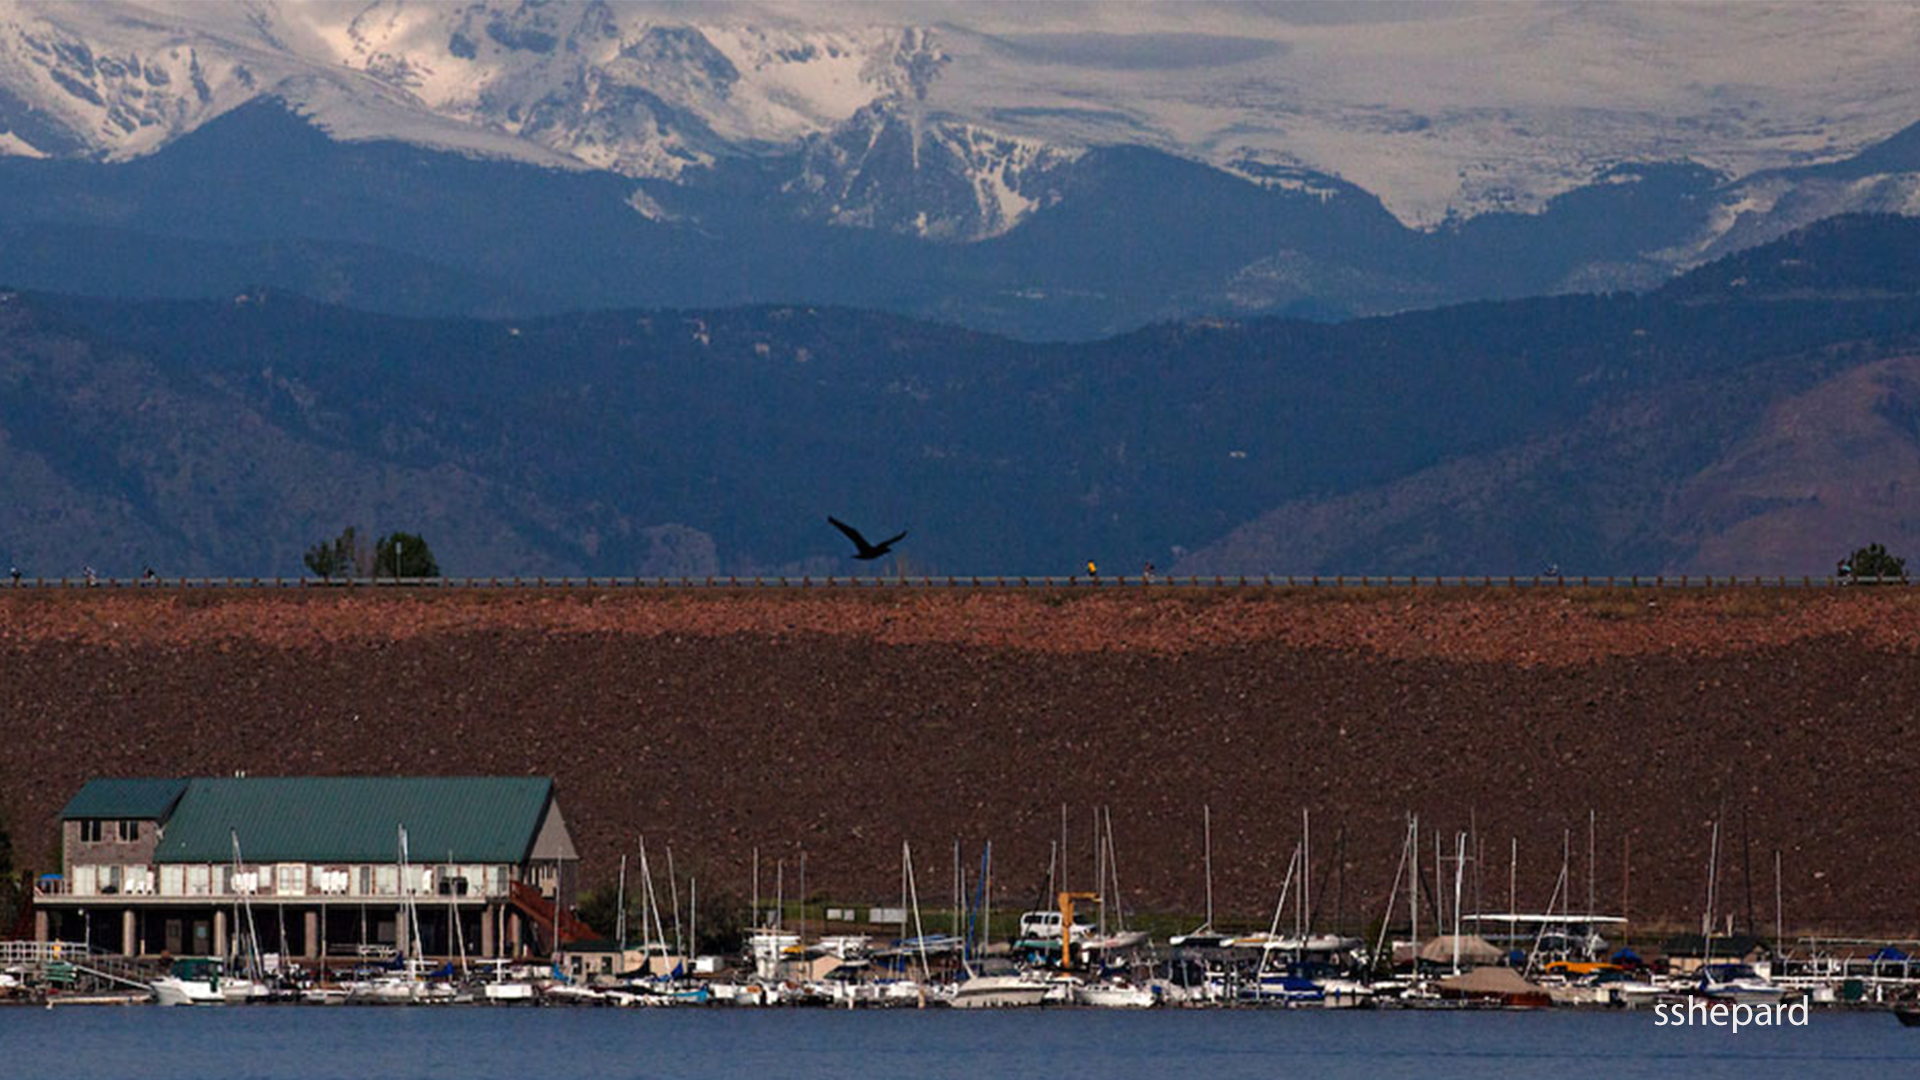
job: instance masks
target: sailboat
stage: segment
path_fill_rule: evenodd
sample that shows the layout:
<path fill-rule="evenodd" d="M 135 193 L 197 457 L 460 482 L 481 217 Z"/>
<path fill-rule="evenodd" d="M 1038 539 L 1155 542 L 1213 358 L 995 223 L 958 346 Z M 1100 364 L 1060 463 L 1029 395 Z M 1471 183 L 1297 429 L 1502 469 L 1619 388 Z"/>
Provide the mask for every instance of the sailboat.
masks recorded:
<path fill-rule="evenodd" d="M 420 890 L 420 880 L 410 864 L 406 828 L 398 826 L 397 862 L 399 870 L 399 888 L 403 901 L 399 915 L 402 920 L 408 946 L 398 958 L 400 967 L 394 972 L 355 983 L 347 989 L 346 1002 L 353 1004 L 419 1004 L 451 1002 L 458 994 L 450 983 L 430 979 L 424 955 L 418 910 L 414 897 Z"/>
<path fill-rule="evenodd" d="M 962 978 L 947 989 L 946 1001 L 955 1008 L 997 1008 L 1038 1006 L 1049 992 L 1048 982 L 1028 977 L 1006 960 L 990 960 L 983 955 L 977 964 L 969 954 L 971 950 L 965 947 L 961 950 Z M 991 859 L 983 862 L 983 887 L 990 896 L 991 882 Z M 911 889 L 911 859 L 906 864 L 907 881 Z M 914 914 L 918 920 L 917 896 L 913 896 Z"/>
<path fill-rule="evenodd" d="M 150 984 L 158 1004 L 169 1006 L 238 1004 L 266 998 L 269 990 L 258 978 L 262 967 L 249 897 L 255 888 L 254 875 L 243 872 L 237 831 L 232 831 L 232 886 L 239 898 L 235 908 L 236 957 L 244 961 L 250 977 L 228 975 L 227 958 L 185 958 L 175 961 L 168 974 Z"/>
<path fill-rule="evenodd" d="M 1106 894 L 1110 884 L 1112 902 L 1100 902 L 1100 935 L 1081 946 L 1090 953 L 1097 949 L 1107 954 L 1145 944 L 1147 933 L 1126 929 L 1117 870 L 1117 855 L 1113 841 L 1111 811 L 1105 811 L 1097 862 L 1101 879 L 1101 893 Z M 1153 990 L 1147 986 L 1135 985 L 1121 975 L 1074 986 L 1071 993 L 1072 1001 L 1081 1006 L 1105 1008 L 1148 1008 L 1158 1003 Z M 1108 909 L 1112 910 L 1115 926 L 1111 933 L 1107 932 Z"/>

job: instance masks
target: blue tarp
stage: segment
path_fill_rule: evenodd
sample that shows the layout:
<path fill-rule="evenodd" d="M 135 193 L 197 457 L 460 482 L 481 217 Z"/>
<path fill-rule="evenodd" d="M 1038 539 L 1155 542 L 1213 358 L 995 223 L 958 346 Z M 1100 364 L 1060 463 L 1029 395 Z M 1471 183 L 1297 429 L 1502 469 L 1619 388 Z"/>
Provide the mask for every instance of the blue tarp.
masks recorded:
<path fill-rule="evenodd" d="M 1623 948 L 1612 955 L 1611 962 L 1621 966 L 1641 966 L 1645 963 L 1642 958 L 1630 948 Z"/>
<path fill-rule="evenodd" d="M 1869 959 L 1876 962 L 1903 962 L 1910 959 L 1909 955 L 1894 945 L 1886 945 L 1871 955 Z"/>

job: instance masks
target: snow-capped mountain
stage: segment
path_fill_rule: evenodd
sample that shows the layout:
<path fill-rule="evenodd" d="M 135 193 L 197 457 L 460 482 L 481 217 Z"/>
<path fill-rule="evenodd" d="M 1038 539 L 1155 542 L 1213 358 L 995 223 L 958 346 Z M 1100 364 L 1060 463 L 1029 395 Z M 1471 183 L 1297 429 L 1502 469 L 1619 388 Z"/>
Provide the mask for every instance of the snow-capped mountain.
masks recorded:
<path fill-rule="evenodd" d="M 145 153 L 245 101 L 267 94 L 286 100 L 338 139 L 395 139 L 445 149 L 673 181 L 733 159 L 797 153 L 804 164 L 789 185 L 807 215 L 846 225 L 893 228 L 931 238 L 966 240 L 1002 233 L 1041 200 L 1021 192 L 1027 178 L 1075 152 L 929 110 L 926 95 L 949 60 L 934 30 L 909 25 L 807 26 L 695 12 L 696 24 L 653 9 L 602 3 L 437 4 L 375 3 L 91 5 L 12 3 L 0 11 L 0 151 L 19 155 L 88 156 L 116 160 Z"/>
<path fill-rule="evenodd" d="M 1697 160 L 1733 177 L 1843 157 L 1920 119 L 1920 82 L 1911 78 L 1911 57 L 1920 51 L 1920 10 L 1911 5 L 1356 5 L 1346 9 L 1254 5 L 800 4 L 419 3 L 406 0 L 90 3 L 11 0 L 0 7 L 0 143 L 10 154 L 140 155 L 250 97 L 275 92 L 303 105 L 341 138 L 387 137 L 553 163 L 555 157 L 636 177 L 675 178 L 725 158 L 878 136 L 873 111 L 911 103 L 910 133 L 945 139 L 972 170 L 1030 172 L 1037 152 L 1136 142 L 1224 166 L 1238 162 L 1299 167 L 1343 178 L 1377 195 L 1401 220 L 1423 226 L 1494 209 L 1532 210 L 1623 161 Z M 1007 213 L 1009 184 L 976 180 L 982 198 Z M 838 216 L 864 224 L 886 220 L 851 209 Z M 817 176 L 801 185 L 810 192 L 834 187 Z"/>
<path fill-rule="evenodd" d="M 409 295 L 537 295 L 593 303 L 820 301 L 878 306 L 1016 333 L 1092 334 L 1192 314 L 1354 315 L 1480 297 L 1646 287 L 1709 259 L 1849 210 L 1920 214 L 1919 5 L 1375 4 L 1370 5 L 865 3 L 747 4 L 365 0 L 71 3 L 0 0 L 0 163 L 53 157 L 129 169 L 181 148 L 162 193 L 105 176 L 8 174 L 45 205 L 0 207 L 0 226 L 109 228 L 215 244 L 349 242 L 356 254 L 231 249 L 224 273 L 277 265 L 283 287 L 350 278 L 327 295 L 365 296 L 338 260 L 365 267 L 378 247 L 465 275 L 483 254 L 490 281 L 421 282 Z M 434 230 L 373 182 L 406 175 L 351 153 L 390 144 L 597 182 L 464 179 Z M 224 187 L 247 150 L 227 135 L 194 150 L 192 137 L 256 106 L 300 115 L 348 157 L 280 167 L 273 184 Z M 19 281 L 111 287 L 43 231 L 0 268 Z M 232 128 L 300 141 L 257 113 Z M 495 182 L 514 187 L 519 218 L 500 219 Z M 595 231 L 572 232 L 582 199 L 595 200 Z M 448 235 L 491 231 L 455 256 Z"/>

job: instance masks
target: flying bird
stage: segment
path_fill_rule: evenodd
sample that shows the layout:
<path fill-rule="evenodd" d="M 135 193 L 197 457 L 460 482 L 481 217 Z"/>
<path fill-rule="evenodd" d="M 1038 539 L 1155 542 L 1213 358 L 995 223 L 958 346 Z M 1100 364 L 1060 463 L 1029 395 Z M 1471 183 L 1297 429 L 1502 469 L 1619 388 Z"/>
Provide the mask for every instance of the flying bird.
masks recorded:
<path fill-rule="evenodd" d="M 857 549 L 851 557 L 857 560 L 866 561 L 878 559 L 890 554 L 892 545 L 905 538 L 908 534 L 904 531 L 877 544 L 870 543 L 858 530 L 830 516 L 826 520 L 851 540 Z"/>

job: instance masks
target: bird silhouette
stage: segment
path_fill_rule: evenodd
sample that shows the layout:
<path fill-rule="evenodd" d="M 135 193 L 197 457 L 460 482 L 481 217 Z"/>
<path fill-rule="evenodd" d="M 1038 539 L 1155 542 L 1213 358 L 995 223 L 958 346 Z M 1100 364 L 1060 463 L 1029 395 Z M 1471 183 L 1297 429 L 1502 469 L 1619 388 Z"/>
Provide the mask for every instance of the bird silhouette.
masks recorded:
<path fill-rule="evenodd" d="M 827 521 L 852 541 L 857 550 L 851 557 L 857 560 L 866 561 L 878 559 L 890 554 L 892 545 L 905 538 L 908 534 L 904 531 L 877 544 L 870 543 L 858 530 L 829 515 Z"/>

